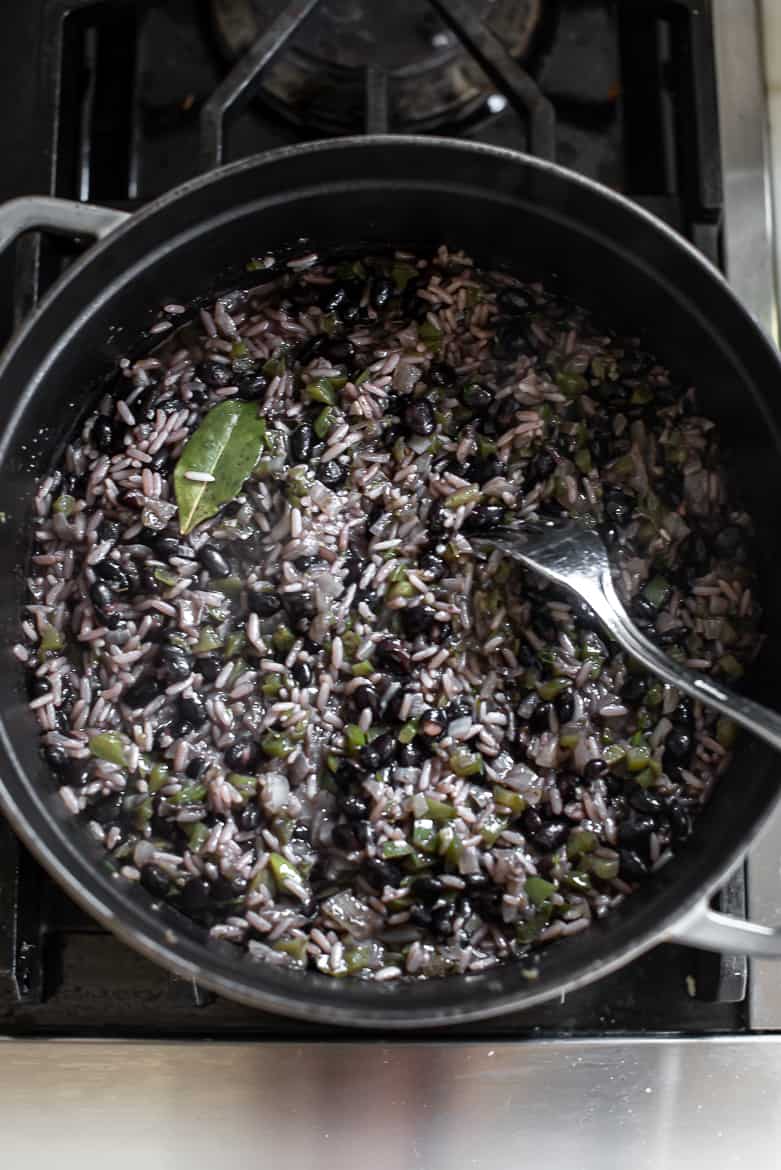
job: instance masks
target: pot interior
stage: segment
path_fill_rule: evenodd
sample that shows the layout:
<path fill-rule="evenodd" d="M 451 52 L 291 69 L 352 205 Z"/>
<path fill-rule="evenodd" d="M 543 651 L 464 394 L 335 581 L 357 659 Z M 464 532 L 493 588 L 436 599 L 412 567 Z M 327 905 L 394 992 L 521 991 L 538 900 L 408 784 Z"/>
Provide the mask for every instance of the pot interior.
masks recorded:
<path fill-rule="evenodd" d="M 206 943 L 205 932 L 169 908 L 153 909 L 148 894 L 113 874 L 104 856 L 64 810 L 37 750 L 37 727 L 30 714 L 21 670 L 9 651 L 17 637 L 31 533 L 31 499 L 36 478 L 47 469 L 121 354 L 137 355 L 152 345 L 147 330 L 161 304 L 196 302 L 247 281 L 245 263 L 306 237 L 322 256 L 402 245 L 426 251 L 443 243 L 463 249 L 484 267 L 499 267 L 564 291 L 610 328 L 639 336 L 681 382 L 697 385 L 704 412 L 717 419 L 738 495 L 753 516 L 767 639 L 748 688 L 759 700 L 771 701 L 781 665 L 781 598 L 770 584 L 780 548 L 774 498 L 779 469 L 778 406 L 779 363 L 773 350 L 718 278 L 666 229 L 576 175 L 505 152 L 442 141 L 350 139 L 248 160 L 159 200 L 79 261 L 13 346 L 0 372 L 0 540 L 0 626 L 6 683 L 0 718 L 2 792 L 14 825 L 70 892 L 133 945 L 215 990 L 273 1010 L 342 1023 L 411 1025 L 477 1017 L 551 996 L 613 968 L 655 941 L 668 922 L 723 878 L 774 800 L 777 780 L 771 751 L 745 737 L 682 853 L 603 923 L 543 950 L 534 978 L 526 978 L 517 966 L 433 983 L 378 985 L 275 970 L 243 956 L 228 944 Z"/>

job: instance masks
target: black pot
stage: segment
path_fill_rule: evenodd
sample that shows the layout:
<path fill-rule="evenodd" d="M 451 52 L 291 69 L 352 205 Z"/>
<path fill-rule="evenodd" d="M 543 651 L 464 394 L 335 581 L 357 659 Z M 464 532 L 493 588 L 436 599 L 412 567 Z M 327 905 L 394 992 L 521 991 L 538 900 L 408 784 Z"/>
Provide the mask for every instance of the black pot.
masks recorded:
<path fill-rule="evenodd" d="M 620 966 L 664 939 L 774 956 L 781 948 L 775 932 L 715 915 L 706 908 L 709 894 L 724 880 L 766 818 L 778 795 L 777 763 L 769 749 L 745 736 L 684 850 L 641 891 L 593 929 L 545 949 L 536 981 L 524 980 L 515 966 L 431 983 L 375 984 L 272 969 L 206 937 L 201 929 L 168 907 L 154 910 L 146 891 L 113 875 L 105 858 L 65 811 L 39 754 L 37 727 L 27 707 L 23 674 L 9 651 L 18 636 L 35 478 L 49 466 L 86 405 L 83 389 L 101 380 L 119 354 L 143 347 L 155 308 L 167 302 L 190 302 L 230 286 L 248 258 L 309 237 L 321 253 L 394 243 L 429 249 L 443 242 L 462 247 L 479 262 L 557 285 L 616 329 L 638 334 L 678 378 L 699 386 L 707 413 L 719 421 L 741 497 L 756 521 L 768 638 L 750 683 L 755 698 L 770 699 L 781 670 L 781 598 L 772 587 L 779 555 L 774 484 L 781 474 L 778 431 L 781 364 L 774 349 L 713 268 L 681 237 L 618 195 L 560 167 L 503 150 L 448 140 L 384 137 L 317 143 L 249 159 L 184 185 L 133 216 L 51 200 L 19 200 L 0 209 L 0 244 L 32 225 L 106 236 L 74 264 L 15 338 L 0 368 L 0 495 L 2 555 L 0 601 L 6 685 L 0 706 L 0 802 L 14 829 L 66 890 L 102 923 L 146 955 L 225 996 L 302 1018 L 367 1026 L 422 1026 L 485 1017 L 559 995 Z"/>

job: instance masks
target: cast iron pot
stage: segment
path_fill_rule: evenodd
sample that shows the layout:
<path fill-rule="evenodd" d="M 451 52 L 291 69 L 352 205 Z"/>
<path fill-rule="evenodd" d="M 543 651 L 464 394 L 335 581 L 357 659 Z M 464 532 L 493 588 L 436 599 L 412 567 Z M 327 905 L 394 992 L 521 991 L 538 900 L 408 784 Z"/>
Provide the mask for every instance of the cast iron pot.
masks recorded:
<path fill-rule="evenodd" d="M 431 249 L 442 242 L 463 248 L 480 262 L 557 285 L 615 328 L 638 334 L 678 377 L 698 385 L 706 412 L 718 419 L 741 497 L 755 519 L 767 638 L 761 660 L 751 674 L 751 694 L 768 703 L 781 672 L 781 594 L 773 589 L 778 562 L 777 484 L 781 482 L 780 411 L 781 362 L 772 346 L 713 268 L 682 238 L 623 198 L 565 169 L 505 150 L 434 138 L 364 137 L 292 148 L 245 160 L 186 184 L 133 215 L 46 198 L 19 200 L 0 208 L 0 246 L 33 226 L 100 237 L 67 272 L 14 339 L 0 366 L 0 508 L 8 517 L 1 526 L 0 615 L 5 684 L 0 705 L 0 805 L 18 835 L 75 900 L 122 939 L 183 977 L 253 1006 L 310 1020 L 375 1027 L 431 1026 L 487 1017 L 559 995 L 606 974 L 664 940 L 767 956 L 781 954 L 781 932 L 724 917 L 709 910 L 709 895 L 727 878 L 778 797 L 778 764 L 769 749 L 745 735 L 686 846 L 673 861 L 605 921 L 542 952 L 538 979 L 529 982 L 513 964 L 479 975 L 422 983 L 378 984 L 279 970 L 250 959 L 230 945 L 209 942 L 204 931 L 169 907 L 155 908 L 145 891 L 113 874 L 105 858 L 63 807 L 39 754 L 37 727 L 28 709 L 22 672 L 9 650 L 17 638 L 32 525 L 31 500 L 36 477 L 48 468 L 85 406 L 88 389 L 104 376 L 121 353 L 144 348 L 155 308 L 167 302 L 187 303 L 234 282 L 245 261 L 307 236 L 322 252 L 396 243 Z"/>

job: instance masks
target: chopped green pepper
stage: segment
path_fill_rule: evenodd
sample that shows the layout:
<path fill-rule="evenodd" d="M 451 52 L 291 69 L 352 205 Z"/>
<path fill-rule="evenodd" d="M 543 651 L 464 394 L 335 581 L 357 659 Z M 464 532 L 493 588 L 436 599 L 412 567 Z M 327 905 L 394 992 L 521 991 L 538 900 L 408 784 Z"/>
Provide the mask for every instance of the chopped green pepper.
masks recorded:
<path fill-rule="evenodd" d="M 279 888 L 284 889 L 290 881 L 298 885 L 302 884 L 302 879 L 298 869 L 282 855 L 278 853 L 272 852 L 269 856 L 269 864 L 274 878 Z"/>
<path fill-rule="evenodd" d="M 272 758 L 283 758 L 290 754 L 293 748 L 291 740 L 285 735 L 270 733 L 262 737 L 260 744 L 261 748 L 266 755 Z"/>
<path fill-rule="evenodd" d="M 526 799 L 519 793 L 515 791 L 497 784 L 493 789 L 494 802 L 499 806 L 507 809 L 512 815 L 517 816 L 525 810 L 527 803 Z"/>
<path fill-rule="evenodd" d="M 90 750 L 93 756 L 122 767 L 126 767 L 126 751 L 124 742 L 118 733 L 112 732 L 94 734 L 90 739 Z"/>
<path fill-rule="evenodd" d="M 524 888 L 530 902 L 536 907 L 540 907 L 547 902 L 556 891 L 556 886 L 552 883 L 538 876 L 533 875 L 526 879 Z"/>

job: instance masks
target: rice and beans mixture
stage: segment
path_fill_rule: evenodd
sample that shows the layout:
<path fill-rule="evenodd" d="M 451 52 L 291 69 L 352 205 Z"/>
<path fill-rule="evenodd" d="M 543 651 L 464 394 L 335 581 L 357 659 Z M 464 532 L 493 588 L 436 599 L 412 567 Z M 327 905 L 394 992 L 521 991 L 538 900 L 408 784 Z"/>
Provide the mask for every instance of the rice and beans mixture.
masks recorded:
<path fill-rule="evenodd" d="M 269 963 L 386 980 L 479 970 L 590 926 L 670 858 L 728 760 L 735 728 L 628 662 L 588 610 L 502 556 L 477 557 L 470 541 L 513 520 L 578 516 L 598 526 L 608 543 L 619 589 L 637 623 L 675 659 L 734 684 L 757 646 L 746 518 L 726 497 L 714 424 L 698 413 L 695 396 L 633 342 L 599 331 L 583 311 L 537 286 L 476 269 L 467 257 L 441 249 L 432 259 L 400 253 L 326 265 L 314 253 L 250 263 L 249 290 L 226 295 L 185 325 L 184 306 L 165 306 L 153 356 L 120 363 L 116 381 L 39 490 L 27 610 L 16 655 L 25 664 L 46 760 L 66 806 L 104 847 L 120 875 Z"/>

